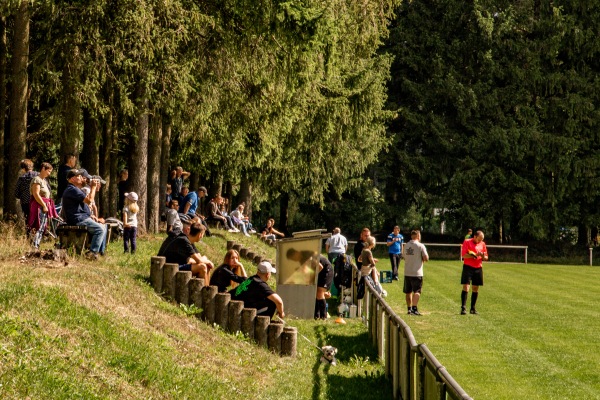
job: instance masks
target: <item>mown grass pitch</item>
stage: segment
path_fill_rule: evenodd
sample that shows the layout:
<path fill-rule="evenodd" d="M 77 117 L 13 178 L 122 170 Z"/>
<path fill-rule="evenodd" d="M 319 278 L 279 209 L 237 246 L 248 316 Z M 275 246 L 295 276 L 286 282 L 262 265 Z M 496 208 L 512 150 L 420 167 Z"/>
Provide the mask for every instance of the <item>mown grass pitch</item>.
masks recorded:
<path fill-rule="evenodd" d="M 477 305 L 480 315 L 460 315 L 460 275 L 463 265 L 458 261 L 431 261 L 426 263 L 423 293 L 419 306 L 422 317 L 406 316 L 405 297 L 402 291 L 402 280 L 382 285 L 388 292 L 387 301 L 410 326 L 418 343 L 425 343 L 438 359 L 469 395 L 477 399 L 600 399 L 600 267 L 587 267 L 523 264 L 484 264 L 484 282 Z M 389 268 L 389 260 L 380 257 L 380 270 Z"/>

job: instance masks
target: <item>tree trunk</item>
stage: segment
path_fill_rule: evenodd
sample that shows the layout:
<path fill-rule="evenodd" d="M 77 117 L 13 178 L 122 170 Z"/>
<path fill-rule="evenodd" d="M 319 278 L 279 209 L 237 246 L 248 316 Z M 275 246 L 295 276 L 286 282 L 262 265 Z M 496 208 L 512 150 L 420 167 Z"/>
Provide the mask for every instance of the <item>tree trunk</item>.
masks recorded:
<path fill-rule="evenodd" d="M 100 209 L 103 215 L 108 216 L 116 216 L 116 183 L 114 177 L 114 171 L 112 171 L 112 160 L 117 158 L 113 153 L 112 122 L 112 114 L 109 112 L 102 120 L 102 140 L 100 146 L 99 174 L 106 180 L 106 184 L 102 191 L 100 198 Z"/>
<path fill-rule="evenodd" d="M 19 160 L 25 158 L 26 150 L 27 116 L 28 82 L 28 73 L 27 69 L 29 52 L 29 0 L 22 0 L 14 19 L 14 33 L 12 59 L 12 81 L 10 127 L 8 154 L 7 180 L 9 197 L 6 202 L 5 214 L 17 214 L 17 207 L 14 195 L 19 168 Z"/>
<path fill-rule="evenodd" d="M 80 150 L 81 135 L 80 132 L 81 108 L 74 87 L 73 82 L 77 73 L 75 66 L 79 51 L 77 46 L 73 46 L 70 52 L 68 61 L 63 69 L 63 79 L 64 95 L 63 114 L 65 127 L 60 139 L 61 150 L 61 159 L 66 154 L 70 153 L 78 155 Z"/>
<path fill-rule="evenodd" d="M 171 137 L 172 129 L 171 120 L 169 116 L 163 116 L 162 121 L 162 137 L 161 150 L 160 173 L 160 186 L 165 191 L 170 170 L 170 159 Z"/>
<path fill-rule="evenodd" d="M 5 136 L 7 133 L 5 129 L 6 113 L 6 72 L 7 58 L 8 54 L 6 28 L 6 17 L 0 17 L 0 155 L 2 158 L 0 161 L 0 207 L 4 207 L 5 199 L 11 198 L 12 194 L 4 192 L 7 187 L 4 183 L 8 180 L 5 174 L 6 170 L 6 160 L 7 160 L 5 148 Z M 0 218 L 2 215 L 0 212 Z"/>
<path fill-rule="evenodd" d="M 138 115 L 136 119 L 136 138 L 132 138 L 132 144 L 130 148 L 131 158 L 131 163 L 129 167 L 129 185 L 130 189 L 138 194 L 138 203 L 139 207 L 138 220 L 138 229 L 141 233 L 145 233 L 146 229 L 146 222 L 148 198 L 147 194 L 148 170 L 148 134 L 149 116 L 147 111 L 148 107 L 148 102 L 143 91 L 139 90 L 137 98 L 138 100 Z"/>
<path fill-rule="evenodd" d="M 100 175 L 99 164 L 99 158 L 100 130 L 98 120 L 92 116 L 89 110 L 85 109 L 83 113 L 83 143 L 80 158 L 80 164 L 92 175 Z"/>
<path fill-rule="evenodd" d="M 252 221 L 252 185 L 247 172 L 243 170 L 238 195 L 238 204 L 245 203 L 245 212 Z"/>
<path fill-rule="evenodd" d="M 289 193 L 282 193 L 280 197 L 280 206 L 279 229 L 288 236 L 289 234 L 287 226 L 288 220 L 289 197 Z"/>
<path fill-rule="evenodd" d="M 160 184 L 161 166 L 162 125 L 162 121 L 161 116 L 157 115 L 152 118 L 150 136 L 148 142 L 148 169 L 147 173 L 148 183 L 148 195 L 147 218 L 148 224 L 147 226 L 148 232 L 155 233 L 159 232 L 160 217 L 163 207 L 163 188 Z"/>

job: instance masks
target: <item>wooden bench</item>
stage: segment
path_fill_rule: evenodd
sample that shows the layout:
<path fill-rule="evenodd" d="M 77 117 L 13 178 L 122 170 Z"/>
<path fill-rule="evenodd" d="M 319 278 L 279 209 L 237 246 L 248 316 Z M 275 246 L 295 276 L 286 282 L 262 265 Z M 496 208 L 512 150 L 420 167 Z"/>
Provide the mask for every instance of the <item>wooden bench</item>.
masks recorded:
<path fill-rule="evenodd" d="M 88 235 L 87 228 L 83 226 L 61 225 L 56 228 L 57 237 L 58 237 L 59 248 L 64 249 L 74 249 L 75 254 L 82 254 L 88 242 Z"/>

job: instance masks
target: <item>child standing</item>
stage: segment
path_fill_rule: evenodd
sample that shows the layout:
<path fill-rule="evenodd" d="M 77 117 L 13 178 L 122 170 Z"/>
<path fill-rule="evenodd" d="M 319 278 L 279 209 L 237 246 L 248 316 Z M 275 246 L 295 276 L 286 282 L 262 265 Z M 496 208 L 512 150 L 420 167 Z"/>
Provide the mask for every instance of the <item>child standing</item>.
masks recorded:
<path fill-rule="evenodd" d="M 124 247 L 124 251 L 125 253 L 129 252 L 129 245 L 131 242 L 131 254 L 135 253 L 137 246 L 136 241 L 138 221 L 137 220 L 137 214 L 139 211 L 139 207 L 137 203 L 138 199 L 138 195 L 134 192 L 124 193 L 124 206 L 122 215 L 123 219 L 124 233 L 123 231 Z"/>

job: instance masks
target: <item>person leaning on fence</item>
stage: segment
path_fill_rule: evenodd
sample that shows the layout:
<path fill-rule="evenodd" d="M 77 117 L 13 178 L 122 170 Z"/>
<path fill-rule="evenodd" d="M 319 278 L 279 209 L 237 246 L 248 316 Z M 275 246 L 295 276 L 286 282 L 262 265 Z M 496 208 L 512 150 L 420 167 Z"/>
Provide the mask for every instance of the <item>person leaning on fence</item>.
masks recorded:
<path fill-rule="evenodd" d="M 206 256 L 202 256 L 194 244 L 200 241 L 204 235 L 205 229 L 203 225 L 197 222 L 190 225 L 187 221 L 183 223 L 183 230 L 178 232 L 172 231 L 163 242 L 157 255 L 165 257 L 165 262 L 179 265 L 179 271 L 191 271 L 194 276 L 204 279 L 205 286 L 208 286 L 209 278 L 208 272 L 215 266 Z"/>
<path fill-rule="evenodd" d="M 366 240 L 370 237 L 370 232 L 369 228 L 364 227 L 361 231 L 359 239 L 356 243 L 353 250 L 357 268 L 360 270 L 362 265 L 361 260 L 360 262 L 362 252 L 366 244 Z"/>
<path fill-rule="evenodd" d="M 418 309 L 418 303 L 421 295 L 423 282 L 423 265 L 429 258 L 425 245 L 420 242 L 421 236 L 419 229 L 411 231 L 411 239 L 404 247 L 404 257 L 405 261 L 404 270 L 404 286 L 403 291 L 406 296 L 406 302 L 409 315 L 421 315 Z"/>
<path fill-rule="evenodd" d="M 226 292 L 228 287 L 236 288 L 238 284 L 247 279 L 247 274 L 243 266 L 239 260 L 239 254 L 235 249 L 231 249 L 226 252 L 223 264 L 214 270 L 210 278 L 210 286 L 218 286 L 218 292 L 221 293 Z"/>
<path fill-rule="evenodd" d="M 280 318 L 285 318 L 283 301 L 279 295 L 273 291 L 267 283 L 271 275 L 275 270 L 268 261 L 263 261 L 257 265 L 257 274 L 252 276 L 244 281 L 236 288 L 230 291 L 233 300 L 244 301 L 244 308 L 253 308 L 257 309 L 257 316 L 268 316 L 272 318 L 276 309 Z"/>
<path fill-rule="evenodd" d="M 477 230 L 473 238 L 465 240 L 462 245 L 463 269 L 461 277 L 462 290 L 461 293 L 461 315 L 466 315 L 466 304 L 470 285 L 472 285 L 470 314 L 478 314 L 475 306 L 478 298 L 478 288 L 483 285 L 483 275 L 482 262 L 488 260 L 487 245 L 483 242 L 484 238 L 484 234 L 481 230 Z"/>
<path fill-rule="evenodd" d="M 66 222 L 70 225 L 85 226 L 88 232 L 91 236 L 90 245 L 90 251 L 85 255 L 90 259 L 94 260 L 98 258 L 98 254 L 104 255 L 106 243 L 106 236 L 107 232 L 106 225 L 99 223 L 97 218 L 92 214 L 89 206 L 93 201 L 98 183 L 97 179 L 92 179 L 90 185 L 90 192 L 87 196 L 82 190 L 84 182 L 83 174 L 86 170 L 71 169 L 66 176 L 69 183 L 63 194 L 62 203 L 62 213 L 64 214 Z"/>
<path fill-rule="evenodd" d="M 30 232 L 35 232 L 32 242 L 34 248 L 38 249 L 50 219 L 58 217 L 55 207 L 54 202 L 51 198 L 51 191 L 46 178 L 54 171 L 52 165 L 48 163 L 42 163 L 39 175 L 35 177 L 31 180 L 30 187 L 31 196 L 29 218 L 27 225 Z"/>
<path fill-rule="evenodd" d="M 327 239 L 325 244 L 326 252 L 328 255 L 328 260 L 331 264 L 339 256 L 346 253 L 348 246 L 347 240 L 341 233 L 341 228 L 337 227 L 333 229 L 333 235 Z"/>
<path fill-rule="evenodd" d="M 372 254 L 372 249 L 374 249 L 376 244 L 376 240 L 374 236 L 369 236 L 365 241 L 365 246 L 361 253 L 361 267 L 360 271 L 361 273 L 361 277 L 369 278 L 373 280 L 375 289 L 380 286 L 379 281 L 379 275 L 377 269 L 375 265 L 378 261 L 378 259 L 374 258 Z"/>

